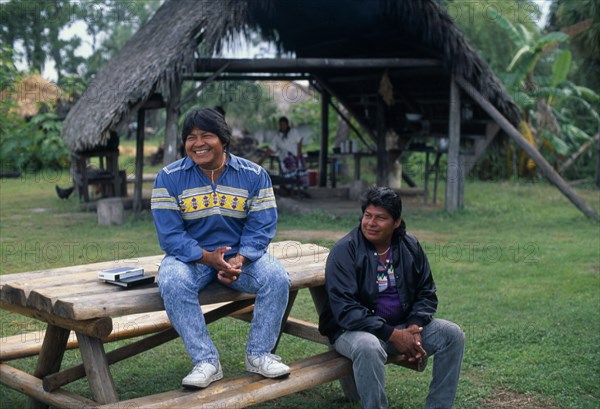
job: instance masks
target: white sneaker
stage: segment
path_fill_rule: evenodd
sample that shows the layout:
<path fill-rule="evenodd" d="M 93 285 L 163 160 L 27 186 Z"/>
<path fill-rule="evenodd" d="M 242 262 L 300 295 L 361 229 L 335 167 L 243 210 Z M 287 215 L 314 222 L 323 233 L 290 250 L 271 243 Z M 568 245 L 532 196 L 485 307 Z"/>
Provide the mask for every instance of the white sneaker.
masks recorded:
<path fill-rule="evenodd" d="M 289 367 L 281 362 L 283 360 L 279 356 L 272 354 L 267 354 L 260 356 L 255 356 L 247 355 L 245 362 L 246 370 L 251 372 L 260 374 L 265 377 L 270 378 L 277 378 L 289 375 L 290 371 Z"/>
<path fill-rule="evenodd" d="M 213 382 L 223 378 L 223 374 L 220 362 L 217 362 L 216 366 L 211 363 L 204 362 L 196 365 L 192 370 L 182 381 L 182 386 L 185 388 L 204 388 Z"/>

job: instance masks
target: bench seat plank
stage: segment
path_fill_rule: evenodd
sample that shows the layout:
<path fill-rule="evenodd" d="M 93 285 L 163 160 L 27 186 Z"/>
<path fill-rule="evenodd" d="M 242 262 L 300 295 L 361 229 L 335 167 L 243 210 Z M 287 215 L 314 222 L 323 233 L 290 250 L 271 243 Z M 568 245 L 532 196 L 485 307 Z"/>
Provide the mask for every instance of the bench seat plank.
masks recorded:
<path fill-rule="evenodd" d="M 349 361 L 333 351 L 329 351 L 296 362 L 290 365 L 291 371 L 290 377 L 283 379 L 268 379 L 256 374 L 249 374 L 237 377 L 225 378 L 212 384 L 207 388 L 195 391 L 180 389 L 153 395 L 119 402 L 122 407 L 136 407 L 148 409 L 183 407 L 187 408 L 228 407 L 241 408 L 245 406 L 216 406 L 207 404 L 217 398 L 233 393 L 239 393 L 243 388 L 254 389 L 259 389 L 269 385 L 283 383 L 294 383 L 297 379 L 299 372 L 311 367 L 319 369 L 321 365 L 336 359 L 344 359 L 349 365 Z M 114 409 L 114 406 L 108 405 L 99 407 L 105 409 Z"/>

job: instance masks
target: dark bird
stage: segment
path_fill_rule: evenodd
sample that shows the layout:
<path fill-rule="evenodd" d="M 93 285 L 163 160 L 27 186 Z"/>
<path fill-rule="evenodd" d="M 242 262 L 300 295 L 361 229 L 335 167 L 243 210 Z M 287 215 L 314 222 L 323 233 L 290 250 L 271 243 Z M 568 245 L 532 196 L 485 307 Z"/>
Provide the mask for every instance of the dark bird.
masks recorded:
<path fill-rule="evenodd" d="M 67 188 L 60 188 L 57 184 L 55 187 L 58 196 L 62 199 L 68 199 L 74 190 L 74 186 Z"/>

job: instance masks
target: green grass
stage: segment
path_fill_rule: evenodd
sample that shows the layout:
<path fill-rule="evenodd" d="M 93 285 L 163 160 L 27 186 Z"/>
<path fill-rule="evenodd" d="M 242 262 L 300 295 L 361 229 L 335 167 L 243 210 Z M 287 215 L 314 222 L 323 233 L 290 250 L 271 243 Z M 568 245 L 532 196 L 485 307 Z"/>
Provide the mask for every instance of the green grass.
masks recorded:
<path fill-rule="evenodd" d="M 502 402 L 503 392 L 509 391 L 512 397 L 524 397 L 515 407 L 574 408 L 600 408 L 600 225 L 587 219 L 554 188 L 543 183 L 529 184 L 468 182 L 466 186 L 466 209 L 451 215 L 441 210 L 407 208 L 404 214 L 409 230 L 419 231 L 423 247 L 428 254 L 438 289 L 440 303 L 438 317 L 449 319 L 461 325 L 468 337 L 462 375 L 455 408 L 480 408 L 484 402 Z M 98 227 L 95 213 L 80 212 L 78 200 L 59 201 L 54 192 L 54 184 L 69 185 L 67 174 L 25 175 L 17 180 L 0 180 L 0 266 L 2 274 L 123 258 L 133 258 L 160 253 L 150 214 L 129 215 L 124 226 Z M 114 366 L 112 371 L 120 398 L 125 399 L 178 388 L 181 378 L 190 370 L 190 361 L 179 339 Z M 390 408 L 421 408 L 431 374 L 430 364 L 425 373 L 417 373 L 398 367 L 387 367 Z M 243 355 L 247 324 L 227 318 L 209 327 L 222 356 L 224 369 L 228 377 L 243 373 Z M 256 406 L 265 408 L 356 408 L 360 405 L 344 402 L 338 382 L 334 382 L 304 392 Z M 356 216 L 333 217 L 323 210 L 309 215 L 280 215 L 279 231 L 303 229 L 346 231 L 356 224 Z M 278 352 L 289 362 L 323 351 L 325 348 L 284 334 Z M 2 311 L 0 317 L 2 341 L 4 337 L 44 328 L 36 322 Z M 316 322 L 317 318 L 308 292 L 301 292 L 291 314 Z M 0 387 L 0 408 L 22 408 L 28 400 L 20 393 Z M 597 190 L 579 188 L 578 192 L 595 210 L 600 211 L 600 196 Z M 31 373 L 35 368 L 35 358 L 28 358 L 10 363 Z M 66 389 L 89 396 L 85 380 L 68 385 Z M 67 351 L 63 367 L 79 364 L 80 358 L 76 351 Z M 124 345 L 124 341 L 107 345 L 108 350 Z M 325 240 L 322 244 L 329 246 L 334 242 Z"/>

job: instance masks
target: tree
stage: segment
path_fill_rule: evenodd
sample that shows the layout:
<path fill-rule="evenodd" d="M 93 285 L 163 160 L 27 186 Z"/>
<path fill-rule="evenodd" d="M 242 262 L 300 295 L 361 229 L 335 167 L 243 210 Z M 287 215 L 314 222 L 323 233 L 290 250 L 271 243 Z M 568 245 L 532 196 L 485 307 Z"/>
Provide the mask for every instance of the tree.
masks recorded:
<path fill-rule="evenodd" d="M 546 29 L 556 31 L 560 30 L 567 32 L 577 30 L 572 36 L 570 46 L 574 53 L 576 65 L 571 75 L 573 80 L 592 89 L 598 94 L 600 93 L 600 3 L 596 0 L 579 0 L 575 1 L 553 0 Z M 600 109 L 600 105 L 596 104 L 596 110 Z"/>
<path fill-rule="evenodd" d="M 46 0 L 42 1 L 20 0 L 11 0 L 5 3 L 0 3 L 0 40 L 12 50 L 11 58 L 14 63 L 24 57 L 29 71 L 43 72 L 47 63 L 54 63 L 57 73 L 59 86 L 65 76 L 81 75 L 88 80 L 109 59 L 154 12 L 160 4 L 161 0 L 138 0 L 134 1 L 112 0 L 83 0 L 75 2 L 68 0 Z M 88 61 L 75 53 L 81 44 L 81 38 L 76 37 L 66 40 L 61 38 L 61 32 L 72 25 L 81 23 L 85 25 L 87 31 L 92 37 L 92 50 L 94 55 Z M 23 48 L 22 56 L 13 50 Z"/>
<path fill-rule="evenodd" d="M 501 15 L 513 23 L 522 25 L 529 32 L 534 30 L 541 14 L 539 7 L 534 2 L 526 0 L 504 0 L 475 2 L 471 0 L 446 0 L 446 8 L 455 22 L 467 36 L 470 42 L 488 62 L 494 71 L 499 72 L 504 71 L 516 52 L 516 45 L 508 41 L 497 41 L 506 34 L 502 28 L 494 24 L 497 15 Z"/>
<path fill-rule="evenodd" d="M 537 30 L 529 31 L 522 25 L 512 23 L 502 15 L 493 13 L 497 24 L 516 47 L 516 52 L 505 72 L 499 74 L 523 111 L 525 119 L 521 126 L 522 134 L 549 156 L 556 167 L 567 156 L 577 151 L 582 143 L 589 141 L 593 137 L 586 130 L 588 123 L 600 122 L 600 117 L 591 105 L 599 100 L 598 94 L 587 88 L 577 85 L 567 79 L 572 66 L 572 53 L 567 47 L 570 36 L 563 32 L 541 33 Z M 522 155 L 521 164 L 521 173 L 525 173 L 526 169 L 533 170 L 533 163 Z"/>

